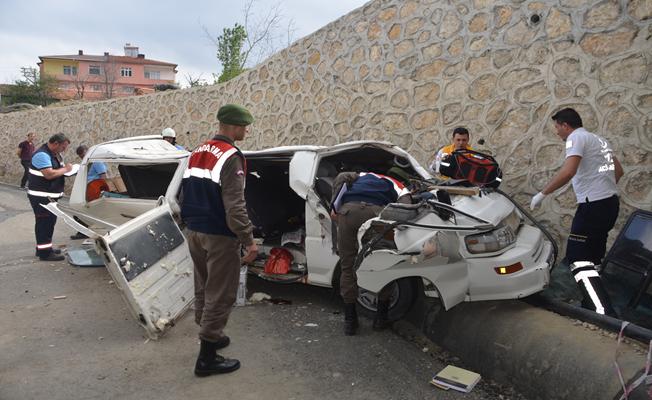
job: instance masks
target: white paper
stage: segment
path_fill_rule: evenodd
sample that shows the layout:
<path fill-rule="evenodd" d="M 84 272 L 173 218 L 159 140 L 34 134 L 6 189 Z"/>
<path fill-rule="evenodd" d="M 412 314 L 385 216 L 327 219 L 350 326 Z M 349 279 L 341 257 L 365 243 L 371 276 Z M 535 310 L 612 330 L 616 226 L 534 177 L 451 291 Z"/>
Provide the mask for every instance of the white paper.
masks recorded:
<path fill-rule="evenodd" d="M 67 176 L 72 176 L 78 173 L 80 166 L 80 164 L 73 164 L 72 167 L 71 171 L 65 173 L 64 175 Z"/>
<path fill-rule="evenodd" d="M 338 212 L 340 208 L 342 203 L 342 199 L 343 195 L 347 192 L 347 185 L 348 184 L 344 183 L 333 204 L 333 209 L 336 213 Z"/>

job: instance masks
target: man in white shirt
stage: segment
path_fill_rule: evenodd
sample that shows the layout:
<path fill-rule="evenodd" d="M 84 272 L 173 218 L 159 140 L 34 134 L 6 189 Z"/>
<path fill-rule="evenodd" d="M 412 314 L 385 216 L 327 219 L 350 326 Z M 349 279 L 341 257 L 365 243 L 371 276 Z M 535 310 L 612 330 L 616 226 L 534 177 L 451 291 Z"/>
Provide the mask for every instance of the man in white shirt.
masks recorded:
<path fill-rule="evenodd" d="M 532 198 L 531 209 L 535 208 L 548 195 L 571 181 L 577 199 L 578 207 L 573 221 L 567 249 L 567 259 L 569 263 L 577 261 L 590 261 L 596 264 L 600 264 L 605 253 L 608 232 L 612 229 L 618 216 L 619 206 L 617 183 L 623 174 L 622 166 L 614 155 L 609 143 L 603 138 L 584 129 L 580 115 L 572 108 L 565 108 L 552 116 L 558 136 L 566 142 L 566 158 L 562 167 L 544 189 Z"/>

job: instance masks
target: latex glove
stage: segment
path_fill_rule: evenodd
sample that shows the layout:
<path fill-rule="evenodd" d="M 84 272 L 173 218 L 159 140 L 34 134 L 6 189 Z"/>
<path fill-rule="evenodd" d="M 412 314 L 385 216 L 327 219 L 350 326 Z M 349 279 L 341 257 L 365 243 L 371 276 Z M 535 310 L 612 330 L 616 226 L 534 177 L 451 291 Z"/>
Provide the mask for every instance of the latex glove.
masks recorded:
<path fill-rule="evenodd" d="M 541 203 L 546 196 L 546 195 L 541 192 L 540 192 L 535 195 L 532 198 L 530 205 L 530 209 L 533 210 Z"/>

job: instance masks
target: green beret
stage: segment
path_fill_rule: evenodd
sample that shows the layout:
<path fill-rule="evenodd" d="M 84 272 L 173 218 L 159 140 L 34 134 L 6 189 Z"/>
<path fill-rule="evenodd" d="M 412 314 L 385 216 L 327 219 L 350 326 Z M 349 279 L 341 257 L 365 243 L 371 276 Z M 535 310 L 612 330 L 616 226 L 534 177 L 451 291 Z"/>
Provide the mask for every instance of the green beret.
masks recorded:
<path fill-rule="evenodd" d="M 249 125 L 254 122 L 254 118 L 248 110 L 242 106 L 235 104 L 226 104 L 219 109 L 217 115 L 217 119 L 221 122 L 225 124 L 240 126 L 244 126 Z"/>

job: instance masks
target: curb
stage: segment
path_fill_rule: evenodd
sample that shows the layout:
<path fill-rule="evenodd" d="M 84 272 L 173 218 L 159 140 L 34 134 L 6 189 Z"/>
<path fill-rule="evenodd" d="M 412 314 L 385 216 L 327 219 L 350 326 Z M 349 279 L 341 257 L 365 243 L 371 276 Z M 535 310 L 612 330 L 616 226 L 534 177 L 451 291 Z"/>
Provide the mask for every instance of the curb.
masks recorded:
<path fill-rule="evenodd" d="M 616 334 L 605 332 L 589 324 L 563 317 L 548 311 L 531 306 L 521 301 L 491 301 L 461 304 L 448 311 L 441 310 L 436 299 L 419 299 L 406 319 L 435 343 L 462 360 L 464 365 L 485 377 L 514 387 L 530 399 L 619 399 L 623 393 L 614 364 L 617 346 Z M 628 339 L 620 343 L 618 360 L 623 377 L 628 385 L 643 373 L 646 360 L 645 349 Z M 629 399 L 649 399 L 644 384 L 629 395 Z"/>

